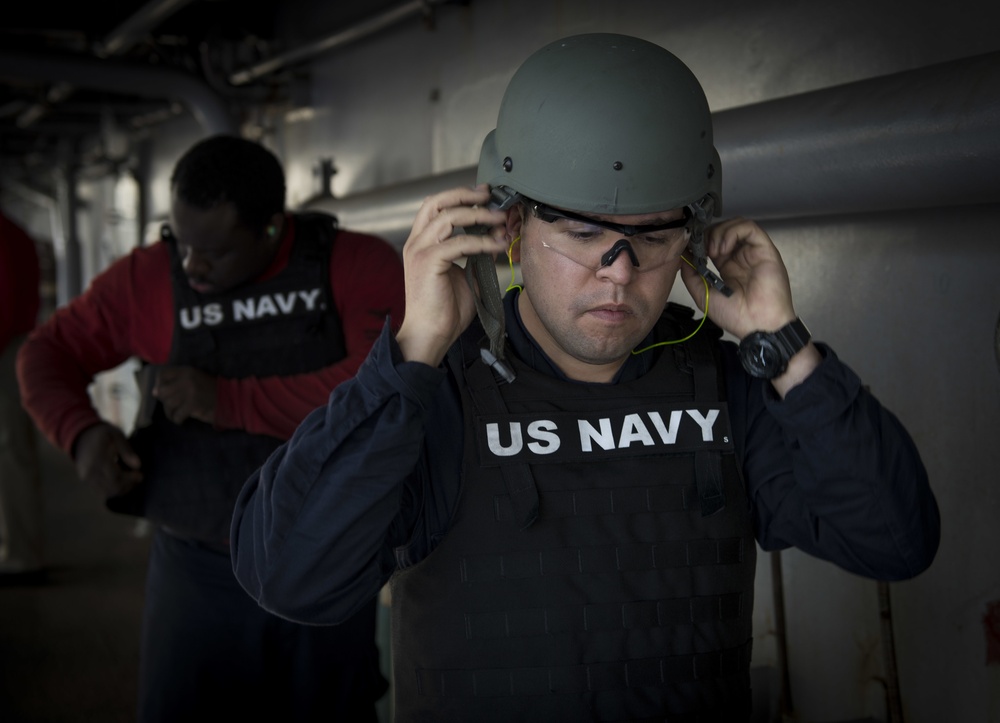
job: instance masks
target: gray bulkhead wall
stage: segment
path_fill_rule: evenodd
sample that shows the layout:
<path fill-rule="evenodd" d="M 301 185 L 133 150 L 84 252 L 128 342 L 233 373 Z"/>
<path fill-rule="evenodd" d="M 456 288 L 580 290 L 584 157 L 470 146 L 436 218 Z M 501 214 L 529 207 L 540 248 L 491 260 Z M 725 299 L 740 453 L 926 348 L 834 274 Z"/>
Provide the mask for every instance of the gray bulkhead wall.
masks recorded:
<path fill-rule="evenodd" d="M 718 125 L 726 182 L 726 140 L 758 131 L 778 144 L 738 157 L 731 149 L 753 147 L 743 139 L 729 147 L 730 173 L 744 174 L 725 210 L 761 219 L 782 253 L 791 274 L 797 309 L 818 339 L 829 342 L 911 430 L 929 471 L 942 511 L 942 544 L 933 567 L 917 579 L 889 586 L 903 713 L 907 722 L 1000 721 L 1000 664 L 988 664 L 985 613 L 1000 596 L 1000 577 L 993 553 L 1000 545 L 1000 496 L 995 479 L 1000 463 L 1000 375 L 994 336 L 1000 310 L 998 220 L 996 134 L 976 153 L 963 128 L 942 128 L 916 145 L 905 134 L 940 113 L 947 89 L 915 74 L 906 92 L 926 94 L 926 115 L 914 101 L 909 122 L 872 123 L 870 163 L 836 163 L 838 143 L 860 154 L 858 140 L 838 135 L 837 112 L 849 122 L 851 106 L 827 108 L 827 135 L 812 138 L 799 127 L 775 127 L 781 113 L 753 117 L 771 101 L 797 105 L 791 119 L 807 117 L 806 93 L 1000 51 L 987 2 L 808 3 L 711 1 L 691 4 L 644 0 L 553 2 L 474 0 L 465 7 L 439 10 L 433 31 L 419 22 L 405 23 L 309 62 L 309 105 L 276 119 L 276 132 L 266 140 L 287 164 L 290 205 L 338 209 L 346 225 L 384 234 L 399 245 L 423 194 L 469 181 L 483 135 L 493 127 L 502 91 L 517 65 L 538 46 L 565 34 L 596 31 L 625 32 L 663 44 L 687 62 L 703 82 Z M 793 550 L 782 552 L 790 677 L 796 721 L 836 721 L 871 717 L 888 720 L 876 585 Z M 777 665 L 768 558 L 763 555 L 758 575 L 754 665 Z M 337 201 L 317 202 L 317 162 L 331 156 L 338 171 L 332 185 Z M 879 150 L 894 146 L 924 159 L 910 170 L 884 168 Z M 318 0 L 297 0 L 287 10 L 300 20 L 323 10 Z M 752 194 L 759 188 L 780 188 L 786 204 Z M 784 151 L 797 177 L 779 178 Z M 880 186 L 872 179 L 902 177 L 910 184 Z M 945 170 L 927 181 L 919 175 L 936 162 Z M 870 104 L 892 107 L 892 97 L 875 93 Z M 954 154 L 966 154 L 968 175 L 957 171 Z M 981 195 L 950 193 L 950 189 L 989 188 Z M 811 147 L 819 153 L 814 171 L 803 154 Z"/>

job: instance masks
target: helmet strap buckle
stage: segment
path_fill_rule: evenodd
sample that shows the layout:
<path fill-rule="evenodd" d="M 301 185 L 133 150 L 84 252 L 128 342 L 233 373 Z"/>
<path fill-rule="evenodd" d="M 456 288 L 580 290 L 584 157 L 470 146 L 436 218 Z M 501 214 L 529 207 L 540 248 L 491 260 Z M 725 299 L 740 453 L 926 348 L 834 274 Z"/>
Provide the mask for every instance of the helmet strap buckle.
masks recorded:
<path fill-rule="evenodd" d="M 717 290 L 727 297 L 732 296 L 733 291 L 723 280 L 708 267 L 706 246 L 704 236 L 704 230 L 709 223 L 714 211 L 715 199 L 710 195 L 705 195 L 701 199 L 690 204 L 686 207 L 690 212 L 693 220 L 689 227 L 691 232 L 691 238 L 688 245 L 688 249 L 693 257 L 693 264 L 700 275 Z"/>

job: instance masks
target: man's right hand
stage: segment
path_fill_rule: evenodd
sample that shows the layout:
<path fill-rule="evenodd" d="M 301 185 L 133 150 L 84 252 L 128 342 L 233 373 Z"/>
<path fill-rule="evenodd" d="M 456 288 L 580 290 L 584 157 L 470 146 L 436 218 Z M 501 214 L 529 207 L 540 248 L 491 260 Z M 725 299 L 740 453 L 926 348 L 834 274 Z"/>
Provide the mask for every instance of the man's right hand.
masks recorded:
<path fill-rule="evenodd" d="M 102 422 L 83 431 L 74 443 L 74 461 L 78 475 L 85 482 L 93 485 L 101 491 L 106 498 L 122 494 L 130 490 L 142 481 L 141 460 L 132 448 L 121 430 L 110 424 Z"/>
<path fill-rule="evenodd" d="M 505 231 L 506 211 L 494 211 L 475 204 L 485 204 L 489 199 L 489 187 L 482 184 L 473 188 L 462 187 L 443 192 L 426 198 L 416 216 L 410 235 L 403 248 L 406 312 L 396 339 L 405 359 L 435 366 L 441 362 L 449 348 L 471 322 L 476 312 L 475 302 L 463 271 L 456 263 L 460 259 L 482 253 L 495 255 L 506 250 Z M 457 228 L 467 228 L 476 225 L 492 226 L 491 235 L 452 235 Z"/>

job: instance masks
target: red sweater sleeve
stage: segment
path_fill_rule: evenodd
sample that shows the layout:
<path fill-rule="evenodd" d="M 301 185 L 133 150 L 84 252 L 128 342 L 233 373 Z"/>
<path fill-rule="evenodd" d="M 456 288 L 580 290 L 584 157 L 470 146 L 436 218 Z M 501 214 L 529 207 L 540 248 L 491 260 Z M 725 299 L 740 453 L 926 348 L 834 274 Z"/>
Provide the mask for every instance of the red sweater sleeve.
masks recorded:
<path fill-rule="evenodd" d="M 114 368 L 133 356 L 154 363 L 167 362 L 173 330 L 172 294 L 169 273 L 168 248 L 159 243 L 148 247 L 136 249 L 114 263 L 94 279 L 83 294 L 57 310 L 46 322 L 33 331 L 19 352 L 17 366 L 23 404 L 42 433 L 57 447 L 69 453 L 78 434 L 101 420 L 87 392 L 95 374 Z"/>
<path fill-rule="evenodd" d="M 346 357 L 332 365 L 310 373 L 283 377 L 249 378 L 238 380 L 218 379 L 216 426 L 223 428 L 237 428 L 287 439 L 309 412 L 326 403 L 330 393 L 337 385 L 353 376 L 367 355 L 389 316 L 395 328 L 402 322 L 404 307 L 403 267 L 399 254 L 388 242 L 372 236 L 341 230 L 335 240 L 330 263 L 331 283 L 335 305 L 341 320 L 347 353 Z"/>

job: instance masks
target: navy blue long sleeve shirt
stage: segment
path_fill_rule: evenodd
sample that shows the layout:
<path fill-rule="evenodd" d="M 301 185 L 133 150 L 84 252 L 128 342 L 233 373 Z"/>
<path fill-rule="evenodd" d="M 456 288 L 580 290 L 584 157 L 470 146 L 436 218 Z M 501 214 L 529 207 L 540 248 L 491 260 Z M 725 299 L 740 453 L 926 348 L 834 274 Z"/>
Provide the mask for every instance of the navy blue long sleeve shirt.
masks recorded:
<path fill-rule="evenodd" d="M 444 369 L 404 360 L 387 325 L 355 378 L 336 387 L 326 406 L 311 413 L 282 447 L 248 480 L 236 504 L 231 535 L 231 552 L 235 576 L 262 607 L 285 618 L 313 624 L 334 624 L 344 620 L 379 591 L 395 570 L 421 561 L 447 533 L 460 488 L 464 431 L 457 380 Z M 767 551 L 794 546 L 859 575 L 884 580 L 912 578 L 931 565 L 940 536 L 938 508 L 915 444 L 895 416 L 880 404 L 830 348 L 818 343 L 824 361 L 806 380 L 780 399 L 769 383 L 749 377 L 739 364 L 734 343 L 720 340 L 737 461 L 745 482 L 759 545 Z M 530 367 L 556 375 L 560 374 L 521 325 L 512 293 L 505 298 L 510 348 Z M 629 357 L 615 381 L 637 378 L 651 367 L 655 351 Z"/>

